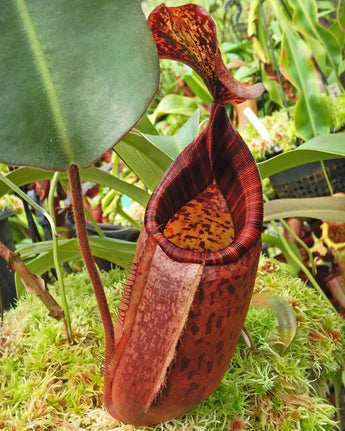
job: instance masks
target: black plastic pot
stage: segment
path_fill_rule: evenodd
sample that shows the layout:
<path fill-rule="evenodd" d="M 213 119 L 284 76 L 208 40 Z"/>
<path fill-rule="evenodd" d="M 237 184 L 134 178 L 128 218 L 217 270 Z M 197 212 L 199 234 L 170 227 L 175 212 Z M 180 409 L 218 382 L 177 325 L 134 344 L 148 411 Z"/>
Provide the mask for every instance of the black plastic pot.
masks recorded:
<path fill-rule="evenodd" d="M 3 309 L 8 309 L 15 305 L 16 297 L 17 299 L 14 277 L 14 273 L 9 270 L 7 266 L 7 262 L 2 258 L 0 256 L 0 303 Z M 10 211 L 0 211 L 0 241 L 7 246 L 10 250 L 14 251 L 15 247 L 8 219 L 9 215 L 10 216 L 14 214 Z"/>
<path fill-rule="evenodd" d="M 313 162 L 285 170 L 271 176 L 270 179 L 276 193 L 279 198 L 294 198 L 315 197 L 328 196 L 330 193 L 325 179 L 322 170 L 320 162 Z M 334 192 L 345 192 L 345 159 L 333 159 L 323 161 Z"/>
<path fill-rule="evenodd" d="M 140 232 L 138 229 L 131 227 L 126 227 L 118 225 L 107 224 L 103 224 L 97 223 L 100 229 L 102 230 L 106 237 L 132 242 L 136 242 L 139 236 Z M 76 231 L 75 227 L 74 218 L 72 211 L 68 211 L 66 215 L 66 226 L 72 236 L 76 236 Z M 95 260 L 101 270 L 109 271 L 114 265 L 110 262 L 104 259 L 99 258 L 95 257 Z M 88 235 L 98 235 L 96 230 L 88 220 L 86 223 L 87 231 Z"/>

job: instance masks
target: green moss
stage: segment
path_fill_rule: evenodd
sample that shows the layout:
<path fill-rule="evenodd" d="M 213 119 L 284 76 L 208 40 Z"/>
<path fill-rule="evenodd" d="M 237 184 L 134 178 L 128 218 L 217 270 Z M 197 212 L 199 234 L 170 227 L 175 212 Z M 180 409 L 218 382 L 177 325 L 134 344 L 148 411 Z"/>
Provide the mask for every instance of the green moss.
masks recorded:
<path fill-rule="evenodd" d="M 279 338 L 276 317 L 272 312 L 251 307 L 247 317 L 246 325 L 255 343 L 255 351 L 249 349 L 241 338 L 239 342 L 229 369 L 215 393 L 195 409 L 181 418 L 147 429 L 152 430 L 188 430 L 192 431 L 235 430 L 303 430 L 324 431 L 337 429 L 334 419 L 335 408 L 328 401 L 327 383 L 344 361 L 343 321 L 317 293 L 299 280 L 293 279 L 285 268 L 270 260 L 263 259 L 259 270 L 255 290 L 260 291 L 268 290 L 278 294 L 289 302 L 295 310 L 298 324 L 296 335 L 289 347 L 281 355 L 273 348 Z M 136 428 L 119 423 L 108 415 L 102 406 L 102 387 L 103 335 L 94 296 L 87 276 L 84 272 L 66 277 L 66 283 L 72 315 L 75 343 L 72 347 L 66 343 L 63 324 L 48 317 L 45 309 L 36 297 L 28 296 L 20 300 L 17 308 L 6 313 L 0 339 L 0 429 L 7 430 L 132 430 Z M 123 273 L 119 270 L 101 274 L 111 309 L 115 311 L 121 296 Z M 51 286 L 51 290 L 54 295 L 58 294 L 56 286 Z"/>

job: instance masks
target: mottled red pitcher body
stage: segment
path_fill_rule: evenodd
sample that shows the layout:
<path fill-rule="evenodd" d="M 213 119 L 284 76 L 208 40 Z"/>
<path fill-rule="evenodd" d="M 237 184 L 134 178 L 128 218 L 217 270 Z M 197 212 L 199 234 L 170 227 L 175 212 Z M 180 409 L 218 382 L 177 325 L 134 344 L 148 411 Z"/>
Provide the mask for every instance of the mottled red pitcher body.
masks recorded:
<path fill-rule="evenodd" d="M 124 294 L 115 328 L 115 350 L 112 360 L 106 365 L 105 384 L 105 404 L 110 413 L 123 422 L 138 425 L 149 425 L 164 421 L 187 412 L 209 396 L 220 382 L 229 364 L 245 321 L 255 279 L 261 247 L 262 211 L 261 182 L 256 164 L 246 145 L 228 120 L 224 104 L 213 104 L 209 123 L 201 135 L 184 150 L 171 166 L 154 192 L 147 207 L 144 225 L 140 236 L 132 270 Z M 178 228 L 174 231 L 174 222 Z"/>

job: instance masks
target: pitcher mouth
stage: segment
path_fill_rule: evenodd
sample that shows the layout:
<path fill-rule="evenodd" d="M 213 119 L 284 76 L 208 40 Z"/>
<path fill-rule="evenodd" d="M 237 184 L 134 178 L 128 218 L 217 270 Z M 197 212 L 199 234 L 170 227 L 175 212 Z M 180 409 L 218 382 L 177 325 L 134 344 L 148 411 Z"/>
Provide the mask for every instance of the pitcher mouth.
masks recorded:
<path fill-rule="evenodd" d="M 216 251 L 195 251 L 182 248 L 170 241 L 164 234 L 164 230 L 165 224 L 160 223 L 155 220 L 154 222 L 147 221 L 145 224 L 146 232 L 154 238 L 165 253 L 172 259 L 181 262 L 195 263 L 207 265 L 215 265 L 226 264 L 237 261 L 241 257 L 253 246 L 260 240 L 260 231 L 254 226 L 245 226 L 235 234 L 234 240 L 228 246 Z M 244 217 L 250 219 L 250 214 L 244 214 Z"/>
<path fill-rule="evenodd" d="M 199 137 L 188 146 L 178 157 L 168 170 L 152 195 L 147 207 L 144 224 L 147 234 L 152 235 L 163 250 L 171 259 L 181 262 L 199 263 L 209 265 L 227 264 L 235 261 L 260 240 L 262 225 L 262 197 L 261 182 L 256 163 L 246 145 L 238 133 L 229 122 L 224 105 L 213 104 L 209 124 Z M 184 205 L 214 182 L 216 183 L 227 204 L 234 223 L 235 236 L 231 244 L 217 251 L 196 251 L 184 249 L 173 243 L 164 235 L 164 229 L 170 218 Z"/>

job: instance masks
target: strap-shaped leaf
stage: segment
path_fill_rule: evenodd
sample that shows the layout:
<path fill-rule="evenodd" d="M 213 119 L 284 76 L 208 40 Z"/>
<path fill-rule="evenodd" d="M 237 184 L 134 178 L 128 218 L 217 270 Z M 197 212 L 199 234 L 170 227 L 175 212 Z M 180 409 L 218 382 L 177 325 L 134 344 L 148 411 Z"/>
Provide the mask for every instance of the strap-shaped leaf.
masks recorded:
<path fill-rule="evenodd" d="M 82 167 L 88 166 L 128 132 L 145 111 L 158 85 L 158 60 L 151 33 L 137 0 L 99 0 L 94 2 L 59 0 L 49 2 L 41 0 L 14 0 L 3 2 L 0 12 L 0 80 L 1 84 L 0 99 L 0 161 L 8 164 L 33 166 L 50 170 L 67 170 L 70 164 L 76 164 Z"/>
<path fill-rule="evenodd" d="M 305 141 L 319 135 L 323 135 L 330 132 L 330 117 L 325 98 L 321 90 L 321 80 L 312 57 L 312 53 L 308 46 L 293 28 L 287 16 L 282 11 L 280 3 L 276 0 L 272 0 L 271 4 L 283 32 L 281 56 L 281 70 L 285 77 L 297 88 L 299 97 L 296 104 L 295 119 L 296 134 Z"/>
<path fill-rule="evenodd" d="M 315 0 L 288 0 L 293 10 L 293 21 L 298 31 L 301 32 L 312 50 L 314 56 L 321 70 L 327 78 L 333 70 L 338 78 L 339 69 L 342 59 L 342 50 L 343 46 L 339 44 L 336 38 L 331 31 L 319 23 L 317 7 L 317 4 Z"/>
<path fill-rule="evenodd" d="M 295 149 L 278 155 L 270 159 L 258 163 L 259 170 L 262 178 L 265 178 L 292 167 L 299 166 L 306 163 L 343 157 L 345 157 L 344 138 L 343 133 L 336 133 L 333 134 L 318 136 L 304 143 Z"/>
<path fill-rule="evenodd" d="M 93 255 L 97 257 L 111 261 L 120 266 L 127 268 L 132 262 L 136 246 L 136 243 L 115 239 L 116 238 L 90 236 L 89 239 Z M 32 273 L 36 273 L 40 275 L 51 269 L 54 265 L 52 246 L 52 241 L 45 241 L 39 243 L 31 244 L 28 246 L 21 246 L 18 250 L 22 258 L 32 258 L 33 254 L 38 256 L 25 263 Z M 58 242 L 58 253 L 60 263 L 66 262 L 72 259 L 80 258 L 80 248 L 76 238 L 70 239 L 60 239 Z M 26 291 L 19 275 L 16 272 L 16 286 L 18 298 Z"/>
<path fill-rule="evenodd" d="M 88 181 L 107 186 L 114 189 L 123 194 L 125 194 L 143 206 L 146 206 L 149 196 L 147 192 L 134 185 L 124 181 L 96 167 L 90 167 L 81 170 L 81 179 L 84 181 Z M 53 178 L 53 173 L 41 169 L 26 167 L 22 167 L 7 174 L 7 178 L 19 187 L 32 182 L 37 181 L 45 180 Z M 11 191 L 10 187 L 5 183 L 0 181 L 0 197 Z M 67 174 L 61 174 L 60 179 L 67 179 Z"/>
<path fill-rule="evenodd" d="M 264 204 L 264 220 L 267 221 L 281 218 L 296 217 L 312 218 L 340 222 L 345 222 L 345 197 L 341 196 L 324 196 L 326 197 L 306 198 L 296 198 L 278 199 L 270 201 Z"/>

